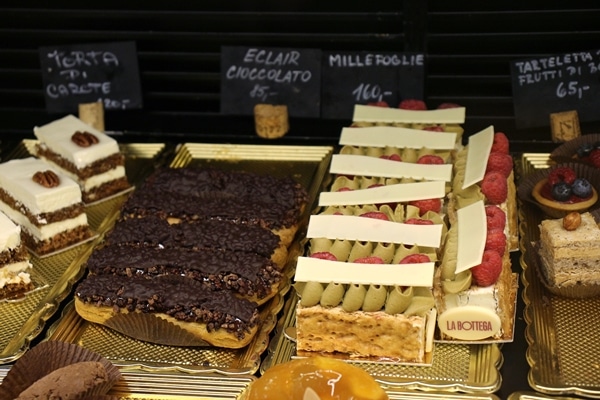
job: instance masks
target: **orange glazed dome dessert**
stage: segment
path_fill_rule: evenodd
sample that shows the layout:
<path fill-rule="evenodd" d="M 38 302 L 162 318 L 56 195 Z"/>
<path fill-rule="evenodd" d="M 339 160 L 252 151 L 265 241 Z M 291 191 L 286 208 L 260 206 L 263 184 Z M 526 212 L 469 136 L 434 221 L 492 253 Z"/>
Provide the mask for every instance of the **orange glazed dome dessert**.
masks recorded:
<path fill-rule="evenodd" d="M 585 211 L 595 204 L 598 199 L 597 191 L 585 177 L 578 176 L 573 168 L 566 166 L 560 166 L 551 170 L 547 177 L 539 181 L 534 187 L 532 191 L 532 196 L 545 213 L 553 217 L 559 218 L 571 212 L 576 211 L 580 212 Z"/>
<path fill-rule="evenodd" d="M 321 356 L 295 359 L 275 366 L 269 369 L 258 379 L 252 383 L 242 397 L 243 400 L 281 400 L 285 399 L 294 400 L 343 400 L 347 399 L 360 400 L 387 400 L 388 396 L 374 378 L 363 369 L 340 360 Z"/>

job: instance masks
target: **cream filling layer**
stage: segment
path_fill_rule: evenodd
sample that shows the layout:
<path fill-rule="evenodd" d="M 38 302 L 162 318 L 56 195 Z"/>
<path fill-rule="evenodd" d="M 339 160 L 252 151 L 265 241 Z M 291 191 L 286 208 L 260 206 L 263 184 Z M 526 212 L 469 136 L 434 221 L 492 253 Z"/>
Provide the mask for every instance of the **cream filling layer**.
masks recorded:
<path fill-rule="evenodd" d="M 30 261 L 24 261 L 6 265 L 0 268 L 0 288 L 3 288 L 8 285 L 15 284 L 23 283 L 27 284 L 31 281 L 30 274 L 26 272 L 31 266 Z"/>
<path fill-rule="evenodd" d="M 38 241 L 48 240 L 58 234 L 63 233 L 81 226 L 88 226 L 87 215 L 83 212 L 77 217 L 44 225 L 40 227 L 33 225 L 24 215 L 2 202 L 0 202 L 0 211 L 2 211 L 23 228 L 28 233 Z"/>
<path fill-rule="evenodd" d="M 95 188 L 100 186 L 103 184 L 125 177 L 126 173 L 124 166 L 118 166 L 103 173 L 92 176 L 87 179 L 82 179 L 75 174 L 61 167 L 49 159 L 42 157 L 43 159 L 61 172 L 77 182 L 83 192 L 88 192 Z"/>

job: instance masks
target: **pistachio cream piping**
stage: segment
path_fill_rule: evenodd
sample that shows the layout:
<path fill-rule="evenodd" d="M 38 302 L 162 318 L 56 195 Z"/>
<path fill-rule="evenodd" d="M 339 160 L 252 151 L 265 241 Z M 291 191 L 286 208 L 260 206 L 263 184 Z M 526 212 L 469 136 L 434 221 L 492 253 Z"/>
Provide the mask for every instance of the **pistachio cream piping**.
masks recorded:
<path fill-rule="evenodd" d="M 322 294 L 320 301 L 320 305 L 324 307 L 334 307 L 340 304 L 343 298 L 345 292 L 345 288 L 343 284 L 332 282 L 327 285 Z"/>
<path fill-rule="evenodd" d="M 396 314 L 403 313 L 407 309 L 410 304 L 412 300 L 414 291 L 413 287 L 405 287 L 395 286 L 390 289 L 388 295 L 388 299 L 385 305 L 385 312 L 389 314 Z"/>
<path fill-rule="evenodd" d="M 445 249 L 440 268 L 441 268 L 441 285 L 445 293 L 457 293 L 470 287 L 472 283 L 472 276 L 470 270 L 464 271 L 456 275 L 458 239 L 458 233 L 457 228 L 453 227 L 449 229 L 446 240 Z"/>
<path fill-rule="evenodd" d="M 307 282 L 296 287 L 297 292 L 302 294 L 300 301 L 301 305 L 308 307 L 316 305 L 320 302 L 324 289 L 322 284 L 318 282 Z"/>
<path fill-rule="evenodd" d="M 342 304 L 343 309 L 348 312 L 352 312 L 357 311 L 361 309 L 367 292 L 367 288 L 361 284 L 350 284 L 344 296 Z"/>
<path fill-rule="evenodd" d="M 362 307 L 362 310 L 366 312 L 373 312 L 381 310 L 384 305 L 385 305 L 387 297 L 387 288 L 382 285 L 370 285 L 366 293 Z"/>
<path fill-rule="evenodd" d="M 432 292 L 428 288 L 420 287 L 415 287 L 414 292 L 413 300 L 403 314 L 410 315 L 416 315 L 423 316 L 433 308 L 435 303 L 434 298 Z"/>

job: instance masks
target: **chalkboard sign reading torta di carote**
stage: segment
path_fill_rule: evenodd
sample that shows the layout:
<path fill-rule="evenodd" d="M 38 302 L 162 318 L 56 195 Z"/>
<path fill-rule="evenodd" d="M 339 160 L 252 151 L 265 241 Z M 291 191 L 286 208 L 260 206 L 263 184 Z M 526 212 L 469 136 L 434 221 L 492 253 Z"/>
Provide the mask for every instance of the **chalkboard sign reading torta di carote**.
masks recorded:
<path fill-rule="evenodd" d="M 85 103 L 102 102 L 105 110 L 120 110 L 142 108 L 142 97 L 136 47 L 135 42 L 112 42 L 108 43 L 79 44 L 44 47 L 40 47 L 39 51 L 47 112 L 54 113 L 77 112 L 79 104 Z"/>
<path fill-rule="evenodd" d="M 566 54 L 543 56 L 536 58 L 517 60 L 511 62 L 511 72 L 514 110 L 517 128 L 545 127 L 550 125 L 550 114 L 568 111 L 577 111 L 580 121 L 600 121 L 600 115 L 598 111 L 600 107 L 600 49 L 590 51 L 578 51 Z"/>
<path fill-rule="evenodd" d="M 319 49 L 272 48 L 264 47 L 226 47 L 221 47 L 221 113 L 231 115 L 253 115 L 254 105 L 259 104 L 287 105 L 289 116 L 313 118 L 320 116 L 321 53 Z"/>
<path fill-rule="evenodd" d="M 384 102 L 391 107 L 397 107 L 400 101 L 406 99 L 423 99 L 424 85 L 424 54 L 408 53 L 353 51 L 351 52 L 324 52 L 323 57 L 322 84 L 322 117 L 328 119 L 348 119 L 352 117 L 354 105 Z"/>

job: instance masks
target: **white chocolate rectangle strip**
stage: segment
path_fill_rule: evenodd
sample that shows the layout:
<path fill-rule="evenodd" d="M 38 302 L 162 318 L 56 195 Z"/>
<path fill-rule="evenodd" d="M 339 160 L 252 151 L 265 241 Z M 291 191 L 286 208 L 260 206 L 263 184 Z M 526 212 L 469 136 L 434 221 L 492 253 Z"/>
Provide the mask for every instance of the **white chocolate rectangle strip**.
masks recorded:
<path fill-rule="evenodd" d="M 462 189 L 464 189 L 481 181 L 484 177 L 489 156 L 493 143 L 495 130 L 492 125 L 469 137 L 467 151 L 467 159 L 465 169 L 465 175 Z"/>
<path fill-rule="evenodd" d="M 352 122 L 380 122 L 403 123 L 416 123 L 463 124 L 465 120 L 466 109 L 462 107 L 444 109 L 428 110 L 409 110 L 387 107 L 382 107 L 355 104 Z"/>
<path fill-rule="evenodd" d="M 328 283 L 333 282 L 345 284 L 368 284 L 391 286 L 408 286 L 431 287 L 433 283 L 434 263 L 430 262 L 414 264 L 373 264 L 349 263 L 306 257 L 298 257 L 294 280 L 298 282 L 312 282 Z"/>
<path fill-rule="evenodd" d="M 445 183 L 442 181 L 426 181 L 422 182 L 403 183 L 349 191 L 329 192 L 321 192 L 319 199 L 319 206 L 375 204 L 403 202 L 426 199 L 441 198 L 445 197 Z"/>
<path fill-rule="evenodd" d="M 464 271 L 480 264 L 481 262 L 485 246 L 485 242 L 487 234 L 487 223 L 485 211 L 485 207 L 483 201 L 479 201 L 457 210 L 458 238 L 458 244 L 456 273 Z"/>
<path fill-rule="evenodd" d="M 437 248 L 441 245 L 442 224 L 426 225 L 407 224 L 359 216 L 339 215 L 311 215 L 306 234 L 307 238 L 323 238 L 345 240 L 352 240 L 413 245 Z"/>
<path fill-rule="evenodd" d="M 411 148 L 414 149 L 427 148 L 437 150 L 451 150 L 455 148 L 456 144 L 456 132 L 436 132 L 398 127 L 382 126 L 372 126 L 374 127 L 354 128 L 343 128 L 339 140 L 339 145 L 379 147 Z"/>
<path fill-rule="evenodd" d="M 444 181 L 450 182 L 452 174 L 452 164 L 422 164 L 401 162 L 362 155 L 338 154 L 334 154 L 330 166 L 330 173 L 337 174 L 354 175 L 375 177 L 398 178 L 412 178 L 416 180 Z"/>

